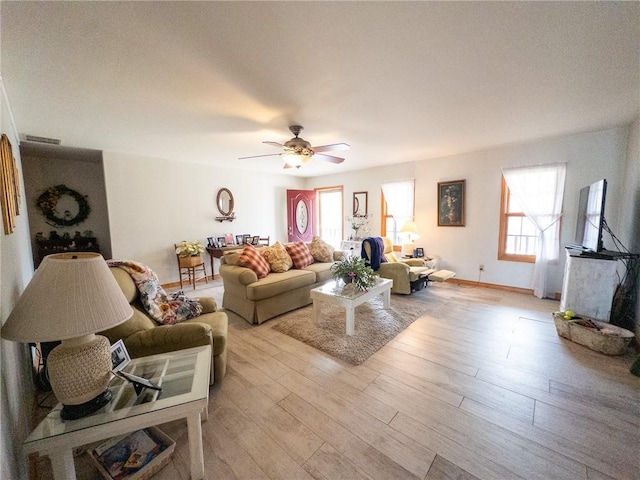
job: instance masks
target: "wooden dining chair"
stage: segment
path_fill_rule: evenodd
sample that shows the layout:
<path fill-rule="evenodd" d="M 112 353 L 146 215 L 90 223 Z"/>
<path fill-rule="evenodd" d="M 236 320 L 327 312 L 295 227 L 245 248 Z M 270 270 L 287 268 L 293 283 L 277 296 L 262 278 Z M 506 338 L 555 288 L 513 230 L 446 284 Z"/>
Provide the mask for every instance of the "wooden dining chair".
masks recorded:
<path fill-rule="evenodd" d="M 189 284 L 196 288 L 196 282 L 204 279 L 206 284 L 208 283 L 205 264 L 202 255 L 194 256 L 189 256 L 187 257 L 176 254 L 179 270 L 180 284 L 181 290 L 183 287 L 183 283 L 186 277 Z M 178 247 L 178 246 L 174 244 L 174 249 Z M 200 272 L 202 276 L 199 276 Z"/>

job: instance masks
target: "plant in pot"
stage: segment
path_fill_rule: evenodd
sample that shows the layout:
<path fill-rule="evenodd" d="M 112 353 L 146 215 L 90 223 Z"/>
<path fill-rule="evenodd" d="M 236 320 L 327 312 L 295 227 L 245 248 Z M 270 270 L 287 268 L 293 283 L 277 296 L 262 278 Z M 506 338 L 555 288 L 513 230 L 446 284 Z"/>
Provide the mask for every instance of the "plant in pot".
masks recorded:
<path fill-rule="evenodd" d="M 198 241 L 188 242 L 183 240 L 180 244 L 176 245 L 175 252 L 179 256 L 180 266 L 191 266 L 191 264 L 199 264 L 201 261 L 201 255 L 205 250 L 204 246 Z"/>
<path fill-rule="evenodd" d="M 364 259 L 354 256 L 347 256 L 335 263 L 331 267 L 331 273 L 333 278 L 344 282 L 345 286 L 352 285 L 359 290 L 366 290 L 375 285 L 378 279 L 378 275 L 371 267 L 367 266 Z"/>

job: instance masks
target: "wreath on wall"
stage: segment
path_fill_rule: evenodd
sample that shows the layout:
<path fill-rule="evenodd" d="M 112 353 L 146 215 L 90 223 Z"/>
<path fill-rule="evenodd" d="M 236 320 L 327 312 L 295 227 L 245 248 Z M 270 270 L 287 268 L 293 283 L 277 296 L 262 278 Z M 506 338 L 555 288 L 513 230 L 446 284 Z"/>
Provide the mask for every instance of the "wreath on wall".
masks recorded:
<path fill-rule="evenodd" d="M 88 202 L 85 196 L 70 188 L 62 184 L 48 188 L 44 193 L 40 195 L 36 201 L 36 205 L 41 211 L 46 218 L 49 224 L 58 227 L 65 227 L 77 225 L 86 220 L 91 210 Z M 73 218 L 68 210 L 61 215 L 58 211 L 57 206 L 59 199 L 65 195 L 71 197 L 78 204 L 78 212 Z"/>

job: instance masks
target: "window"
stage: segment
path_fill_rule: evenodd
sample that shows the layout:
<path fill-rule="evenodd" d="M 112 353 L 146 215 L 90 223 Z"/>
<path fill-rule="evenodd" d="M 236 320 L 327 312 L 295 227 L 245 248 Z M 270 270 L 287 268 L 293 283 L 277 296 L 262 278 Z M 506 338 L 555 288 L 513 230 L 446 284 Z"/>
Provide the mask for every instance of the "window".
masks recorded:
<path fill-rule="evenodd" d="M 389 237 L 394 245 L 401 245 L 403 242 L 400 237 L 399 230 L 405 222 L 414 218 L 414 179 L 395 182 L 391 182 L 382 184 L 382 221 L 381 232 L 382 236 Z"/>
<path fill-rule="evenodd" d="M 498 259 L 503 260 L 527 262 L 534 263 L 538 238 L 538 233 L 534 224 L 526 217 L 520 204 L 517 200 L 511 193 L 503 176 L 502 181 L 501 206 L 501 215 Z"/>
<path fill-rule="evenodd" d="M 342 216 L 343 208 L 343 187 L 323 187 L 316 190 L 318 210 L 318 234 L 322 239 L 336 248 L 339 248 L 343 237 L 343 220 Z"/>

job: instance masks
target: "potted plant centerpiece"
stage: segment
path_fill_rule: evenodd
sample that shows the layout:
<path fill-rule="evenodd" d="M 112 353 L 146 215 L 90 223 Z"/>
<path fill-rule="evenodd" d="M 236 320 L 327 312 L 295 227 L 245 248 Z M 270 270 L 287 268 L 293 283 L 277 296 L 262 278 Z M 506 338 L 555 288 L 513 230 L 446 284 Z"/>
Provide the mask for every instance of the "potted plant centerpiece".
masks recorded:
<path fill-rule="evenodd" d="M 352 285 L 359 290 L 366 290 L 376 284 L 379 275 L 370 267 L 366 265 L 364 259 L 354 256 L 347 256 L 335 263 L 331 267 L 331 274 L 334 279 L 343 281 L 346 286 Z"/>
<path fill-rule="evenodd" d="M 201 255 L 205 250 L 204 246 L 198 241 L 189 242 L 183 241 L 177 245 L 175 251 L 179 258 L 180 267 L 191 267 L 202 263 Z"/>

